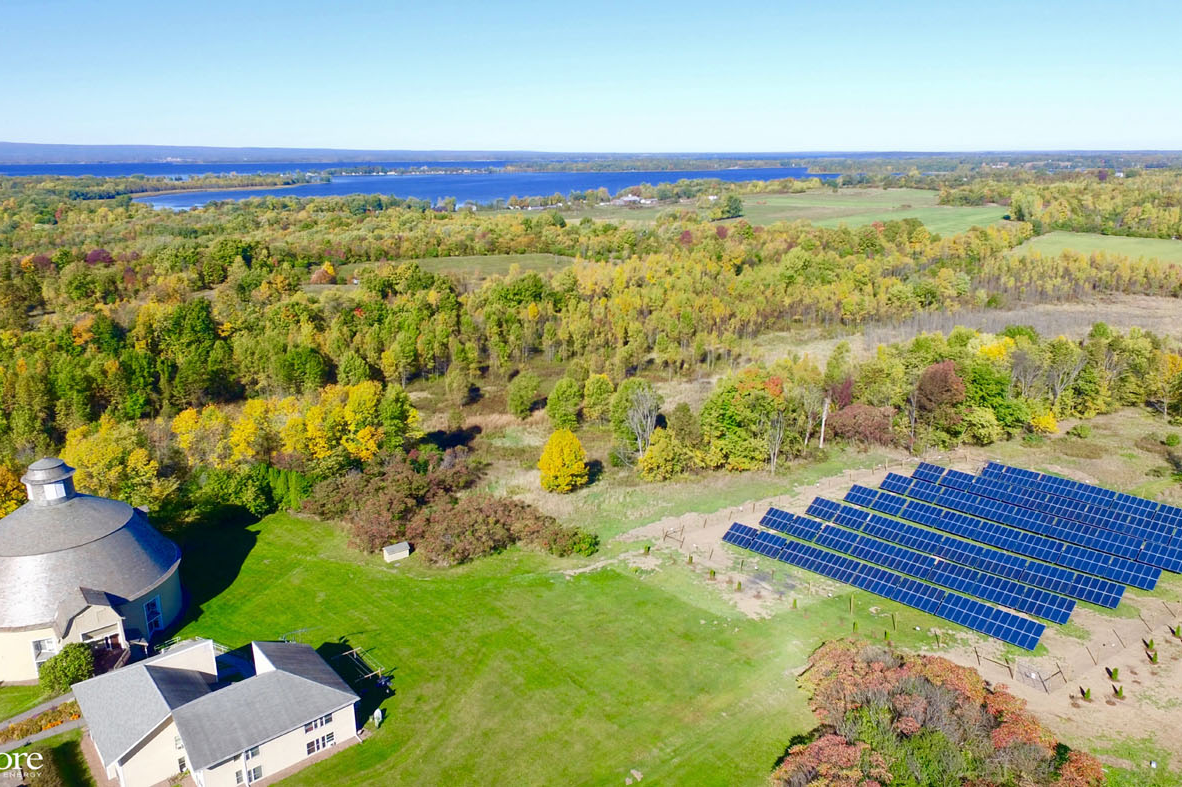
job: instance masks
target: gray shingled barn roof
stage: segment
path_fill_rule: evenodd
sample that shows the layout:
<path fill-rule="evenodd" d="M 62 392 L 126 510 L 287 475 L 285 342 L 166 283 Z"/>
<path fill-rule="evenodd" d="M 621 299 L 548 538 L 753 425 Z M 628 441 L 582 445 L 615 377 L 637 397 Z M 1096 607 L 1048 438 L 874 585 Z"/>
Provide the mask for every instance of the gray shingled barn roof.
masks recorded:
<path fill-rule="evenodd" d="M 116 604 L 139 597 L 166 578 L 181 558 L 178 547 L 151 527 L 143 513 L 120 501 L 86 495 L 76 494 L 51 504 L 27 503 L 0 521 L 0 631 L 53 625 L 63 604 L 71 607 L 79 588 L 91 588 L 108 593 Z M 60 460 L 38 460 L 24 477 L 32 484 L 43 483 L 42 474 L 51 480 L 62 473 Z"/>

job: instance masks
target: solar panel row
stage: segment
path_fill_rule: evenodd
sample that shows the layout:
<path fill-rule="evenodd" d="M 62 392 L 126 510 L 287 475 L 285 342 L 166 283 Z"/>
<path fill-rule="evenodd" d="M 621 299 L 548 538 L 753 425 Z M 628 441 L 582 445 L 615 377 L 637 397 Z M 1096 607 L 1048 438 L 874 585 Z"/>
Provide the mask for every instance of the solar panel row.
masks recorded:
<path fill-rule="evenodd" d="M 1011 506 L 995 501 L 979 498 L 918 479 L 889 474 L 881 487 L 933 505 L 908 507 L 919 509 L 920 523 L 929 524 L 926 518 L 939 523 L 931 525 L 996 547 L 1067 567 L 1146 590 L 1152 590 L 1160 577 L 1161 569 L 1121 557 L 1104 553 L 1079 543 L 1072 533 L 1055 534 L 1071 538 L 1053 537 L 1032 531 L 1038 525 L 1014 513 Z M 948 517 L 941 509 L 950 510 L 953 515 Z"/>
<path fill-rule="evenodd" d="M 990 462 L 982 471 L 981 478 L 992 483 L 1004 483 L 1027 493 L 1044 498 L 1047 502 L 1067 510 L 1074 519 L 1114 525 L 1123 532 L 1144 534 L 1145 540 L 1173 545 L 1182 548 L 1182 509 L 1177 507 L 1090 485 Z"/>
<path fill-rule="evenodd" d="M 816 544 L 916 578 L 1059 623 L 1067 623 L 1076 601 L 1020 582 L 987 573 L 978 569 L 945 561 L 939 557 L 887 542 L 858 531 L 869 517 L 880 515 L 839 504 L 840 509 L 835 518 L 837 523 L 821 527 L 815 539 Z"/>
<path fill-rule="evenodd" d="M 1146 539 L 1146 528 L 1075 514 L 1075 518 L 1044 512 L 1038 508 L 1062 508 L 1053 503 L 1048 503 L 1049 495 L 1021 490 L 1012 491 L 1007 484 L 948 469 L 935 483 L 941 487 L 956 490 L 957 494 L 991 499 L 1014 507 L 1010 518 L 1020 521 L 1020 527 L 1156 567 L 1177 572 L 1182 571 L 1182 546 L 1172 546 L 1168 544 L 1173 531 L 1167 534 L 1151 533 L 1154 539 Z M 1159 541 L 1148 550 L 1149 542 L 1155 539 Z"/>
<path fill-rule="evenodd" d="M 1000 492 L 1009 497 L 997 497 L 1046 514 L 1094 525 L 1156 543 L 1173 544 L 1177 528 L 1173 525 L 1161 524 L 1139 514 L 1123 512 L 1059 496 L 1051 492 L 1022 483 L 1016 477 L 999 475 L 983 475 L 977 476 L 950 469 L 937 483 L 993 497 Z"/>
<path fill-rule="evenodd" d="M 1090 576 L 1057 563 L 1058 553 L 1050 561 L 1040 562 L 978 543 L 958 539 L 898 521 L 882 517 L 868 522 L 864 532 L 933 554 L 949 560 L 1017 580 L 1030 585 L 1109 608 L 1117 607 L 1125 590 L 1124 586 L 1111 580 Z M 904 498 L 890 492 L 855 486 L 847 496 L 849 502 L 964 538 L 989 544 L 997 539 L 974 524 L 979 521 L 958 513 Z M 889 475 L 882 488 L 900 487 Z M 895 476 L 903 480 L 905 489 L 912 479 Z M 809 514 L 822 515 L 810 505 Z M 831 519 L 833 514 L 821 518 Z"/>
<path fill-rule="evenodd" d="M 1025 649 L 1034 650 L 1045 628 L 1044 624 L 954 593 L 943 590 L 880 568 L 797 541 L 788 541 L 782 537 L 735 523 L 722 538 L 725 542 L 771 556 L 779 560 L 922 610 Z M 775 545 L 780 547 L 776 554 Z"/>
<path fill-rule="evenodd" d="M 1138 515 L 1143 519 L 1169 527 L 1182 527 L 1182 508 L 1111 490 L 1092 485 L 991 462 L 981 473 L 986 477 L 1002 477 L 1027 486 L 1081 503 L 1105 508 L 1120 513 Z"/>

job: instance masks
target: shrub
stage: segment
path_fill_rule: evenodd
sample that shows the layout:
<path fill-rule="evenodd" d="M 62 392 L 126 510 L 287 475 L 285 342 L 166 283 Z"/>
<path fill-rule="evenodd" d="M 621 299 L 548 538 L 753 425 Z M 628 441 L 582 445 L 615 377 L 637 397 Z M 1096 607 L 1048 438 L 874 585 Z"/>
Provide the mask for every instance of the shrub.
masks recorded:
<path fill-rule="evenodd" d="M 638 459 L 638 469 L 644 479 L 650 481 L 664 481 L 682 475 L 693 466 L 693 452 L 670 430 L 658 428 L 653 433 L 648 450 Z"/>
<path fill-rule="evenodd" d="M 343 521 L 348 527 L 351 546 L 372 553 L 388 544 L 405 538 L 407 524 L 422 510 L 434 504 L 449 502 L 459 492 L 471 486 L 479 476 L 479 468 L 469 460 L 464 449 L 451 449 L 441 454 L 413 452 L 392 457 L 384 463 L 373 463 L 363 471 L 354 471 L 330 478 L 317 484 L 302 505 L 305 512 L 326 519 Z"/>
<path fill-rule="evenodd" d="M 568 429 L 560 429 L 552 433 L 545 446 L 538 464 L 541 475 L 541 487 L 547 491 L 559 493 L 568 493 L 586 484 L 588 480 L 588 471 L 585 452 L 578 438 Z"/>
<path fill-rule="evenodd" d="M 978 445 L 989 445 L 1002 439 L 1005 433 L 994 412 L 988 408 L 976 407 L 968 407 L 963 416 L 964 434 L 969 441 Z"/>
<path fill-rule="evenodd" d="M 94 657 L 90 646 L 82 643 L 69 643 L 63 647 L 61 651 L 42 664 L 39 676 L 40 686 L 49 693 L 58 694 L 68 691 L 73 684 L 94 676 Z"/>
<path fill-rule="evenodd" d="M 771 780 L 777 785 L 838 784 L 926 784 L 1015 784 L 1066 787 L 1099 787 L 1103 771 L 1094 757 L 1064 747 L 1026 708 L 1025 702 L 1005 691 L 1004 687 L 988 688 L 979 673 L 939 657 L 896 653 L 886 643 L 868 644 L 851 640 L 829 642 L 815 651 L 800 679 L 820 724 L 810 740 L 792 747 Z"/>
<path fill-rule="evenodd" d="M 894 409 L 889 407 L 878 408 L 856 402 L 830 416 L 828 420 L 828 427 L 836 436 L 866 445 L 874 444 L 889 445 L 894 441 L 891 426 Z"/>
<path fill-rule="evenodd" d="M 584 384 L 583 393 L 583 413 L 586 420 L 596 423 L 602 423 L 608 418 L 614 387 L 606 374 L 594 374 L 589 376 Z"/>
<path fill-rule="evenodd" d="M 507 388 L 507 397 L 508 411 L 513 415 L 521 419 L 527 418 L 530 414 L 533 404 L 537 397 L 541 380 L 535 373 L 526 371 L 518 374 L 509 384 Z"/>
<path fill-rule="evenodd" d="M 1070 429 L 1065 433 L 1068 435 L 1080 439 L 1086 439 L 1090 438 L 1092 434 L 1092 430 L 1090 426 L 1086 424 L 1080 423 Z"/>
<path fill-rule="evenodd" d="M 582 386 L 574 380 L 568 377 L 562 377 L 555 385 L 547 399 L 545 411 L 555 429 L 575 429 L 578 425 L 578 412 L 583 396 Z"/>
<path fill-rule="evenodd" d="M 1058 430 L 1058 425 L 1057 420 L 1054 414 L 1049 412 L 1044 414 L 1031 416 L 1030 425 L 1034 433 L 1042 435 L 1049 434 L 1055 434 Z"/>
<path fill-rule="evenodd" d="M 1163 441 L 1163 445 L 1170 447 L 1177 447 L 1182 442 L 1182 438 L 1176 433 L 1171 433 L 1166 435 Z"/>
<path fill-rule="evenodd" d="M 481 494 L 472 494 L 453 504 L 437 507 L 416 517 L 407 528 L 407 537 L 416 545 L 416 550 L 432 563 L 445 566 L 468 562 L 474 558 L 498 552 L 518 542 L 537 546 L 559 556 L 574 554 L 592 555 L 598 547 L 598 537 L 576 529 L 563 527 L 557 521 L 524 502 Z"/>

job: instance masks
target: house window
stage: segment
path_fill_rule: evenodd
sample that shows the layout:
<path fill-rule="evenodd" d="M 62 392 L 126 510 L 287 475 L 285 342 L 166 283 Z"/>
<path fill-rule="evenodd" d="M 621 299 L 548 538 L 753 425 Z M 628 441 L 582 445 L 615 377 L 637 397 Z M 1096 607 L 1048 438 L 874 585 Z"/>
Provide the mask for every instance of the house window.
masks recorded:
<path fill-rule="evenodd" d="M 242 784 L 244 780 L 244 775 L 242 770 L 237 770 L 235 773 L 235 784 Z"/>
<path fill-rule="evenodd" d="M 248 779 L 251 783 L 262 778 L 263 772 L 262 765 L 256 766 L 250 769 L 248 773 Z"/>
<path fill-rule="evenodd" d="M 334 733 L 330 732 L 323 736 L 314 739 L 308 742 L 306 748 L 307 755 L 311 755 L 323 749 L 334 745 L 335 739 Z"/>
<path fill-rule="evenodd" d="M 156 596 L 143 605 L 144 614 L 149 635 L 155 632 L 163 629 L 162 618 L 160 607 L 160 597 Z"/>
<path fill-rule="evenodd" d="M 186 761 L 185 757 L 179 757 L 178 760 L 178 773 L 184 773 L 188 770 Z"/>
<path fill-rule="evenodd" d="M 258 757 L 260 752 L 258 746 L 255 746 L 245 751 L 245 759 L 249 760 L 255 757 Z"/>
<path fill-rule="evenodd" d="M 33 640 L 32 645 L 35 662 L 39 663 L 46 660 L 58 652 L 58 642 L 54 639 L 42 639 L 40 640 Z"/>
<path fill-rule="evenodd" d="M 332 714 L 330 713 L 324 716 L 307 723 L 304 728 L 304 732 L 311 732 L 320 727 L 331 723 L 332 719 Z"/>
<path fill-rule="evenodd" d="M 185 748 L 181 737 L 178 734 L 174 739 L 175 748 L 179 750 Z"/>

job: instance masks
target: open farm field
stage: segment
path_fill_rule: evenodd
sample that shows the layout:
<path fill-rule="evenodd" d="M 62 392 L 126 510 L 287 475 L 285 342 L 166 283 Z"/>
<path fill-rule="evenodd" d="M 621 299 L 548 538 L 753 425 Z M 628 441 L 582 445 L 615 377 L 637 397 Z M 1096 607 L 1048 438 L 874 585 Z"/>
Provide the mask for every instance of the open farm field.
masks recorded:
<path fill-rule="evenodd" d="M 1157 259 L 1167 262 L 1182 262 L 1182 241 L 1168 239 L 1132 237 L 1086 233 L 1055 231 L 1033 238 L 1013 250 L 1010 254 L 1019 255 L 1037 252 L 1045 256 L 1052 256 L 1068 250 L 1084 254 L 1103 252 L 1136 258 Z"/>
<path fill-rule="evenodd" d="M 797 194 L 757 194 L 743 195 L 743 219 L 755 225 L 767 225 L 783 221 L 808 221 L 819 226 L 834 227 L 841 225 L 859 227 L 873 222 L 917 218 L 934 233 L 951 234 L 962 232 L 973 226 L 984 226 L 1001 220 L 1007 209 L 1000 206 L 966 207 L 937 206 L 938 192 L 919 189 L 871 189 L 851 188 L 837 191 L 826 189 Z M 696 210 L 693 204 L 636 207 L 608 206 L 563 212 L 569 220 L 589 216 L 596 219 L 617 222 L 652 223 L 663 211 Z M 704 216 L 708 211 L 698 210 Z"/>
<path fill-rule="evenodd" d="M 710 594 L 700 587 L 676 594 L 625 566 L 574 574 L 560 570 L 571 565 L 517 549 L 464 568 L 441 571 L 423 567 L 414 557 L 396 569 L 347 549 L 343 535 L 330 525 L 276 514 L 251 527 L 212 526 L 187 549 L 188 582 L 202 608 L 200 617 L 182 630 L 181 636 L 208 636 L 233 647 L 259 637 L 274 637 L 309 626 L 298 638 L 322 648 L 361 647 L 392 672 L 394 694 L 382 703 L 387 720 L 371 738 L 293 777 L 292 784 L 554 784 L 623 782 L 633 768 L 657 783 L 760 784 L 793 735 L 812 727 L 812 719 L 786 668 L 800 665 L 819 630 L 803 638 L 784 622 L 769 625 L 703 599 Z M 373 696 L 363 696 L 362 707 L 374 708 Z"/>

